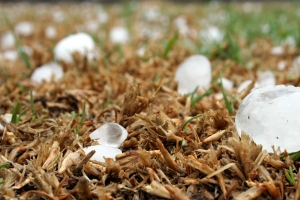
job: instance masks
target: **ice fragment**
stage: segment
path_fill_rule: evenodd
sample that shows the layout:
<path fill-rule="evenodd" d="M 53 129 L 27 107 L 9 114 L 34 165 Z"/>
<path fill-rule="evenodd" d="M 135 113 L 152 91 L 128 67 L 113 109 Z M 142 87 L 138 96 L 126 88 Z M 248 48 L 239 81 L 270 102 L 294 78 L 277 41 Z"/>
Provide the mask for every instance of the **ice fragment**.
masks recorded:
<path fill-rule="evenodd" d="M 116 123 L 106 123 L 99 128 L 94 131 L 90 134 L 90 138 L 94 140 L 97 140 L 99 144 L 114 147 L 119 147 L 127 137 L 129 135 L 128 134 L 127 130 L 123 127 Z"/>
<path fill-rule="evenodd" d="M 206 89 L 210 88 L 211 76 L 211 66 L 210 62 L 205 56 L 201 55 L 193 55 L 188 58 L 182 63 L 179 66 L 175 74 L 175 80 L 178 81 L 178 93 L 183 94 L 181 95 L 187 94 L 193 92 L 197 86 L 199 90 Z"/>
<path fill-rule="evenodd" d="M 237 113 L 235 121 L 237 130 L 240 135 L 243 131 L 252 137 L 257 144 L 262 144 L 264 149 L 265 149 L 269 152 L 273 152 L 271 146 L 280 147 L 282 151 L 285 149 L 289 152 L 295 152 L 300 150 L 300 139 L 299 135 L 300 125 L 300 108 L 299 104 L 300 98 L 300 87 L 279 85 L 275 86 L 266 86 L 254 90 L 243 100 Z"/>
<path fill-rule="evenodd" d="M 94 58 L 96 56 L 94 51 L 95 49 L 95 45 L 93 39 L 88 34 L 84 33 L 76 33 L 78 34 L 74 34 L 62 39 L 62 40 L 58 42 L 54 49 L 55 58 L 59 60 L 62 60 L 68 63 L 72 63 L 73 61 L 73 53 L 77 52 L 81 54 L 82 55 L 86 55 L 90 59 Z"/>
<path fill-rule="evenodd" d="M 54 77 L 54 81 L 57 81 L 63 77 L 64 73 L 62 67 L 56 63 L 47 63 L 38 68 L 35 69 L 31 76 L 31 82 L 40 84 L 41 83 L 44 81 L 49 82 L 51 79 L 53 75 Z"/>
<path fill-rule="evenodd" d="M 101 145 L 93 145 L 95 146 L 90 146 L 82 149 L 84 150 L 86 154 L 90 153 L 93 149 L 94 150 L 97 152 L 91 157 L 91 161 L 92 160 L 100 162 L 105 162 L 104 156 L 106 158 L 113 158 L 115 160 L 116 155 L 121 154 L 122 152 L 120 149 L 109 146 Z"/>
<path fill-rule="evenodd" d="M 127 29 L 121 26 L 115 26 L 117 27 L 113 27 L 110 31 L 110 38 L 111 42 L 116 43 L 125 44 L 129 42 L 129 33 Z"/>

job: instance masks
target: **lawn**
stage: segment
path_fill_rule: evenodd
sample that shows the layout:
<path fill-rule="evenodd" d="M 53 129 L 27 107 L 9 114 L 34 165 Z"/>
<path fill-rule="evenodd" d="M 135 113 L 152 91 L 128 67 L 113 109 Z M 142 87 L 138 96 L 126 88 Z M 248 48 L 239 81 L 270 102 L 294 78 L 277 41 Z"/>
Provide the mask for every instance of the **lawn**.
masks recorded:
<path fill-rule="evenodd" d="M 82 3 L 36 4 L 22 3 L 8 4 L 0 3 L 0 125 L 0 196 L 4 199 L 193 199 L 299 199 L 300 191 L 299 153 L 289 152 L 282 150 L 269 153 L 245 134 L 238 135 L 235 125 L 235 117 L 240 104 L 256 85 L 262 85 L 266 81 L 272 81 L 277 85 L 300 85 L 300 51 L 300 3 L 234 3 L 222 4 L 217 2 L 205 3 L 178 3 L 154 1 L 133 2 L 100 5 L 86 2 Z M 209 59 L 211 66 L 211 81 L 208 88 L 196 88 L 185 95 L 177 91 L 178 83 L 174 78 L 178 66 L 188 57 L 200 53 Z M 87 153 L 84 149 L 98 143 L 90 138 L 90 134 L 103 125 L 111 122 L 119 124 L 127 130 L 128 136 L 118 148 L 122 151 L 114 158 L 105 158 L 105 162 L 90 159 L 96 152 Z M 57 45 L 62 39 L 84 31 L 86 42 L 77 41 L 68 43 L 70 49 L 75 45 L 91 43 L 92 49 L 75 52 L 66 60 L 61 51 L 57 50 Z M 53 63 L 61 70 L 43 81 L 32 80 L 34 72 L 46 63 Z"/>

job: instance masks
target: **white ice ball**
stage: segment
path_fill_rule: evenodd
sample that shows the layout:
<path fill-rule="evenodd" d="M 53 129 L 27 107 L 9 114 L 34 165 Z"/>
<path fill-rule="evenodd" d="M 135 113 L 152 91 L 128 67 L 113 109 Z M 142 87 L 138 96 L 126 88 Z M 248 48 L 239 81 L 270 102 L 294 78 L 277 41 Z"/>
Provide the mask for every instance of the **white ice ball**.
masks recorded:
<path fill-rule="evenodd" d="M 115 26 L 117 27 L 113 27 L 110 31 L 110 34 L 109 34 L 111 42 L 115 43 L 124 44 L 128 43 L 129 41 L 129 34 L 128 30 L 124 27 L 120 26 Z"/>
<path fill-rule="evenodd" d="M 111 159 L 115 160 L 116 155 L 120 154 L 123 152 L 119 149 L 114 147 L 102 145 L 93 145 L 95 146 L 91 146 L 83 148 L 84 152 L 87 154 L 94 150 L 97 152 L 91 157 L 91 161 L 92 160 L 100 162 L 105 162 L 104 156 L 106 158 L 113 158 Z"/>
<path fill-rule="evenodd" d="M 76 34 L 70 35 L 65 38 L 64 38 L 58 42 L 54 49 L 55 58 L 59 60 L 62 60 L 68 63 L 72 63 L 73 61 L 73 53 L 77 52 L 81 54 L 81 55 L 85 55 L 90 59 L 94 58 L 96 56 L 94 51 L 95 49 L 95 44 L 91 36 L 85 33 L 78 33 Z"/>
<path fill-rule="evenodd" d="M 114 147 L 119 147 L 124 141 L 127 138 L 128 134 L 127 130 L 123 127 L 120 125 L 116 123 L 106 123 L 94 131 L 90 134 L 90 138 L 94 140 L 97 140 L 99 144 Z"/>
<path fill-rule="evenodd" d="M 36 83 L 39 84 L 43 82 L 44 81 L 48 82 L 51 81 L 52 76 L 54 76 L 54 81 L 57 81 L 63 77 L 64 73 L 62 67 L 56 63 L 47 63 L 38 68 L 35 69 L 30 78 L 32 83 Z"/>
<path fill-rule="evenodd" d="M 15 46 L 15 38 L 12 32 L 8 31 L 10 32 L 6 32 L 2 35 L 1 40 L 1 48 L 4 49 L 9 49 Z"/>
<path fill-rule="evenodd" d="M 33 33 L 34 29 L 34 27 L 33 23 L 25 21 L 19 23 L 15 26 L 15 30 L 16 34 L 24 36 L 29 36 Z"/>
<path fill-rule="evenodd" d="M 208 89 L 210 86 L 212 71 L 210 62 L 205 56 L 201 55 L 193 55 L 188 58 L 181 63 L 177 69 L 175 73 L 175 79 L 178 83 L 178 93 L 183 94 L 181 95 L 187 94 L 193 92 L 197 86 L 199 90 Z"/>
<path fill-rule="evenodd" d="M 299 138 L 300 118 L 300 87 L 288 86 L 281 85 L 273 86 L 268 85 L 254 90 L 243 100 L 237 112 L 235 122 L 238 133 L 241 135 L 242 131 L 251 136 L 255 143 L 260 144 L 269 152 L 273 152 L 271 146 L 280 147 L 282 151 L 285 149 L 289 152 L 295 152 L 300 150 L 300 136 Z"/>

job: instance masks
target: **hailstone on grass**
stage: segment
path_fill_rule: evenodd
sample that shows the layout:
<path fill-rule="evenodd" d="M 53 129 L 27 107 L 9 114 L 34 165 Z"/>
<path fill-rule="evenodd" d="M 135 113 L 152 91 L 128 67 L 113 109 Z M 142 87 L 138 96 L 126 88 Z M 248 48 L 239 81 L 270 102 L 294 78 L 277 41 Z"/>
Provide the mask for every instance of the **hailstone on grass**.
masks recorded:
<path fill-rule="evenodd" d="M 47 63 L 35 69 L 30 78 L 32 83 L 36 83 L 39 84 L 43 82 L 43 81 L 50 82 L 53 75 L 54 81 L 57 81 L 63 77 L 64 73 L 62 67 L 56 63 Z"/>
<path fill-rule="evenodd" d="M 273 152 L 271 146 L 274 145 L 275 149 L 280 146 L 282 152 L 285 148 L 289 152 L 295 152 L 300 150 L 300 139 L 299 135 L 300 125 L 300 108 L 299 104 L 300 100 L 300 87 L 288 86 L 281 85 L 273 86 L 268 85 L 254 90 L 243 100 L 237 112 L 235 121 L 237 130 L 241 136 L 242 131 L 251 136 L 254 141 L 258 144 L 262 144 L 263 148 L 269 152 Z"/>
<path fill-rule="evenodd" d="M 10 123 L 12 118 L 12 114 L 8 113 L 3 115 L 2 115 L 6 121 L 6 122 Z M 0 123 L 0 130 L 3 130 L 4 128 Z"/>
<path fill-rule="evenodd" d="M 129 34 L 128 30 L 124 27 L 120 26 L 115 26 L 117 27 L 113 27 L 110 31 L 109 37 L 110 37 L 111 42 L 115 43 L 124 44 L 128 43 L 129 41 Z"/>
<path fill-rule="evenodd" d="M 115 156 L 123 152 L 117 148 L 124 142 L 124 140 L 128 137 L 128 133 L 126 129 L 120 125 L 116 123 L 106 123 L 94 131 L 90 134 L 90 138 L 97 141 L 99 145 L 92 146 L 84 148 L 84 150 L 86 154 L 93 150 L 96 150 L 96 152 L 92 158 L 90 159 L 95 160 L 101 162 L 105 162 L 104 158 L 103 157 L 116 159 L 115 158 Z"/>
<path fill-rule="evenodd" d="M 15 27 L 15 33 L 19 35 L 25 36 L 29 36 L 33 33 L 34 29 L 34 27 L 33 23 L 25 21 L 18 23 Z"/>
<path fill-rule="evenodd" d="M 10 32 L 6 32 L 2 35 L 1 40 L 1 48 L 4 49 L 9 49 L 15 46 L 15 38 L 12 32 L 8 31 Z"/>
<path fill-rule="evenodd" d="M 73 61 L 73 54 L 76 52 L 80 53 L 82 56 L 86 55 L 88 59 L 92 59 L 96 56 L 95 53 L 95 44 L 91 36 L 85 33 L 78 33 L 76 34 L 70 35 L 65 38 L 64 38 L 58 42 L 54 49 L 54 54 L 56 59 L 58 60 L 62 60 L 68 63 L 72 63 Z"/>
<path fill-rule="evenodd" d="M 120 125 L 116 123 L 107 123 L 103 125 L 90 134 L 90 138 L 94 140 L 97 140 L 99 144 L 109 146 L 115 147 L 119 147 L 122 143 L 127 137 L 128 133 L 126 129 Z"/>
<path fill-rule="evenodd" d="M 203 43 L 209 44 L 216 43 L 220 43 L 223 39 L 225 35 L 223 31 L 217 27 L 215 26 L 208 26 L 208 27 L 200 31 L 200 37 Z"/>
<path fill-rule="evenodd" d="M 205 56 L 201 55 L 194 55 L 189 57 L 180 64 L 175 73 L 175 79 L 178 83 L 178 93 L 184 95 L 192 92 L 198 87 L 199 90 L 205 90 L 209 88 L 210 86 L 212 71 L 210 62 Z"/>

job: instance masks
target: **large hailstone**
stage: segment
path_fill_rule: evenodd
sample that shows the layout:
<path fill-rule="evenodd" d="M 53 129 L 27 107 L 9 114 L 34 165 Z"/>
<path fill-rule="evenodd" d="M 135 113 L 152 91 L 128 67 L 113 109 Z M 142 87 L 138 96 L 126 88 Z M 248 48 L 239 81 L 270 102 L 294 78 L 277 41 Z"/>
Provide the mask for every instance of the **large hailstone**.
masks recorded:
<path fill-rule="evenodd" d="M 129 42 L 129 34 L 128 30 L 124 27 L 120 26 L 115 26 L 117 27 L 113 27 L 110 31 L 109 35 L 111 42 L 119 44 L 125 44 Z"/>
<path fill-rule="evenodd" d="M 91 159 L 91 160 L 95 160 L 101 162 L 105 162 L 104 158 L 103 157 L 116 159 L 115 158 L 115 156 L 123 152 L 117 148 L 124 142 L 124 140 L 128 137 L 128 133 L 126 129 L 120 125 L 116 123 L 106 123 L 99 128 L 94 131 L 90 134 L 90 138 L 94 140 L 98 141 L 99 145 L 92 146 L 84 148 L 84 150 L 86 154 L 92 151 L 92 150 L 96 150 L 96 152 Z"/>
<path fill-rule="evenodd" d="M 288 86 L 281 85 L 273 86 L 268 85 L 264 87 L 253 90 L 242 102 L 238 111 L 235 119 L 237 131 L 241 135 L 242 131 L 251 136 L 256 144 L 262 144 L 263 148 L 269 152 L 273 152 L 271 146 L 274 145 L 276 149 L 279 145 L 282 151 L 285 149 L 289 152 L 295 152 L 300 150 L 300 141 L 299 137 L 300 123 L 300 108 L 299 104 L 300 100 L 300 87 Z"/>
<path fill-rule="evenodd" d="M 54 49 L 54 54 L 56 59 L 61 60 L 62 60 L 68 63 L 72 63 L 73 61 L 73 55 L 76 51 L 82 55 L 86 55 L 89 60 L 91 60 L 96 57 L 95 56 L 95 44 L 91 36 L 85 33 L 79 33 L 71 35 L 70 35 L 65 38 L 64 38 L 58 42 Z"/>
<path fill-rule="evenodd" d="M 36 83 L 39 84 L 43 82 L 43 81 L 50 82 L 53 75 L 54 77 L 54 81 L 57 81 L 63 77 L 64 73 L 62 67 L 56 63 L 47 63 L 35 69 L 30 78 L 32 83 Z"/>
<path fill-rule="evenodd" d="M 183 94 L 181 95 L 187 94 L 193 92 L 197 86 L 199 90 L 206 89 L 210 87 L 211 78 L 212 74 L 211 70 L 211 66 L 210 62 L 205 56 L 201 55 L 193 55 L 188 58 L 182 63 L 179 66 L 175 74 L 175 79 L 178 83 L 178 93 Z"/>

